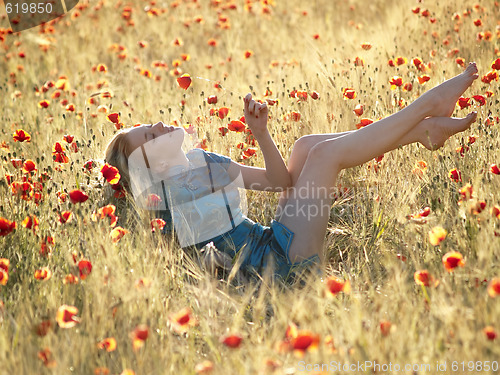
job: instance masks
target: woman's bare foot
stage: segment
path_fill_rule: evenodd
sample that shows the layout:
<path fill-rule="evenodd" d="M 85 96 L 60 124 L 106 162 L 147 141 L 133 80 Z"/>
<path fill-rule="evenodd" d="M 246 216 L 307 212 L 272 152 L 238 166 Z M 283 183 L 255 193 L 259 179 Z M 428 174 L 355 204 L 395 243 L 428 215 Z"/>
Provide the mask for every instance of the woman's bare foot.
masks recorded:
<path fill-rule="evenodd" d="M 449 79 L 425 93 L 417 100 L 422 99 L 427 108 L 433 108 L 428 112 L 428 116 L 437 117 L 450 117 L 454 112 L 457 101 L 478 76 L 478 70 L 475 63 L 471 62 L 465 70 L 464 72 L 450 79 Z"/>
<path fill-rule="evenodd" d="M 436 117 L 431 117 L 427 118 L 421 122 L 422 130 L 422 135 L 419 142 L 427 148 L 432 151 L 436 150 L 444 145 L 445 141 L 453 135 L 459 132 L 466 131 L 477 118 L 477 112 L 471 112 L 464 118 Z"/>

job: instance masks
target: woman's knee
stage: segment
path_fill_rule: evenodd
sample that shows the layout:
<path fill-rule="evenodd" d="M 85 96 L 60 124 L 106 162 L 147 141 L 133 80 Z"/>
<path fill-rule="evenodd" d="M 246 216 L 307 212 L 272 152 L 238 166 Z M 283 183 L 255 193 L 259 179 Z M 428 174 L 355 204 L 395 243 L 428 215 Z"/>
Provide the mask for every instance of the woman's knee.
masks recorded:
<path fill-rule="evenodd" d="M 310 150 L 316 143 L 311 135 L 306 135 L 301 137 L 294 143 L 294 145 L 292 151 L 291 158 L 293 157 L 302 158 L 305 160 Z"/>
<path fill-rule="evenodd" d="M 330 139 L 315 144 L 309 151 L 308 155 L 308 159 L 310 159 L 316 163 L 327 164 L 330 168 L 333 164 L 340 169 L 342 160 L 342 153 L 339 146 L 339 142 L 335 139 Z"/>

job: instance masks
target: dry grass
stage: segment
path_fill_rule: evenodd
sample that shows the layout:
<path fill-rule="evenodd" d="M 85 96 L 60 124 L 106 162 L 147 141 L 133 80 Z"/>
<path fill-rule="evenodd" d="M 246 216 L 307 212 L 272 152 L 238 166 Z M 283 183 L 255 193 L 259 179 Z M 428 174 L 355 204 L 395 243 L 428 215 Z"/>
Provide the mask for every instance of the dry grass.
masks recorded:
<path fill-rule="evenodd" d="M 10 259 L 9 281 L 0 288 L 0 374 L 68 373 L 93 374 L 97 368 L 107 368 L 112 375 L 132 370 L 137 374 L 193 374 L 201 361 L 211 360 L 214 374 L 269 374 L 320 373 L 319 369 L 303 372 L 305 364 L 323 364 L 324 373 L 334 373 L 333 362 L 357 364 L 367 361 L 401 366 L 401 373 L 438 373 L 436 363 L 447 364 L 446 373 L 498 373 L 484 370 L 484 361 L 499 361 L 498 340 L 488 340 L 482 329 L 491 325 L 499 332 L 500 299 L 488 297 L 487 282 L 498 275 L 500 221 L 489 213 L 492 206 L 500 204 L 500 177 L 489 172 L 490 164 L 500 162 L 498 123 L 486 126 L 487 116 L 499 116 L 498 80 L 486 85 L 479 78 L 466 95 L 481 95 L 490 89 L 495 95 L 476 108 L 479 118 L 470 130 L 450 139 L 441 150 L 430 152 L 416 143 L 386 154 L 376 172 L 365 165 L 342 172 L 339 182 L 354 189 L 351 200 L 334 202 L 326 249 L 329 260 L 324 279 L 309 277 L 305 286 L 280 288 L 267 282 L 244 286 L 212 278 L 174 244 L 127 215 L 123 204 L 118 206 L 119 225 L 131 231 L 115 244 L 110 239 L 108 222 L 92 222 L 91 212 L 107 203 L 98 166 L 91 175 L 82 171 L 83 162 L 92 159 L 102 162 L 104 146 L 116 129 L 97 107 L 120 113 L 124 126 L 161 121 L 195 125 L 200 138 L 206 138 L 208 149 L 251 165 L 264 166 L 262 153 L 243 161 L 236 144 L 244 140 L 241 134 L 231 132 L 222 138 L 217 128 L 228 123 L 209 116 L 208 95 L 218 95 L 217 107 L 229 106 L 232 120 L 242 116 L 242 96 L 250 91 L 260 99 L 268 87 L 280 104 L 271 108 L 270 132 L 286 160 L 296 139 L 305 134 L 353 130 L 359 120 L 352 111 L 357 103 L 365 104 L 364 117 L 377 119 L 398 111 L 394 99 L 414 100 L 420 93 L 462 71 L 454 60 L 458 57 L 477 62 L 482 77 L 499 54 L 498 6 L 492 1 L 468 2 L 428 3 L 430 18 L 412 13 L 413 1 L 281 1 L 267 6 L 271 14 L 262 14 L 263 5 L 256 1 L 250 14 L 238 0 L 236 10 L 222 10 L 227 1 L 190 2 L 131 2 L 133 26 L 121 16 L 126 2 L 80 2 L 84 9 L 76 9 L 53 26 L 54 33 L 39 33 L 40 27 L 5 37 L 2 47 L 1 141 L 9 146 L 1 149 L 1 175 L 12 174 L 20 181 L 22 173 L 13 169 L 10 158 L 34 159 L 39 173 L 46 171 L 52 178 L 44 186 L 42 203 L 14 197 L 4 177 L 0 186 L 0 216 L 17 223 L 16 231 L 0 238 L 0 258 Z M 290 323 L 320 336 L 318 348 L 304 353 L 277 350 Z M 249 217 L 264 224 L 271 222 L 278 196 L 249 191 Z M 66 134 L 73 134 L 80 150 L 58 171 L 50 150 Z M 184 334 L 175 333 L 168 321 L 171 315 L 189 306 L 199 323 Z M 485 199 L 487 207 L 478 216 L 468 212 L 468 202 L 458 206 L 459 189 L 469 181 L 475 190 L 472 202 Z M 72 328 L 60 328 L 55 320 L 57 309 L 64 304 L 77 307 L 81 322 Z M 92 261 L 92 274 L 75 285 L 62 283 L 68 273 L 79 275 L 71 254 Z M 325 279 L 332 274 L 351 281 L 351 293 L 325 297 Z M 195 78 L 188 91 L 180 90 L 172 73 L 172 62 L 189 53 L 190 61 L 182 61 L 179 69 Z M 466 265 L 449 274 L 441 262 L 442 255 L 455 249 L 465 257 Z M 59 201 L 56 191 L 70 191 L 80 186 L 91 198 L 79 205 Z M 65 74 L 71 87 L 57 99 L 49 98 L 57 89 L 37 93 L 47 81 L 56 81 Z M 414 283 L 413 273 L 426 268 L 441 282 L 436 288 L 422 288 Z M 150 327 L 144 347 L 134 351 L 130 334 L 140 323 Z M 420 73 L 410 61 L 415 56 L 430 64 L 430 81 L 423 86 L 416 81 Z M 229 331 L 244 337 L 239 349 L 226 348 L 218 339 Z M 434 226 L 443 226 L 449 234 L 437 247 L 430 244 L 428 233 Z M 288 95 L 294 89 L 320 92 L 320 99 L 300 102 Z M 413 84 L 413 91 L 391 90 L 389 80 L 394 74 Z M 406 217 L 429 205 L 432 211 L 425 224 L 411 223 Z M 40 241 L 49 234 L 56 240 L 49 257 L 39 255 Z M 46 347 L 51 351 L 56 367 L 45 368 L 37 353 Z M 106 337 L 115 337 L 118 347 L 110 354 L 96 346 Z M 12 133 L 20 127 L 31 134 L 31 143 L 14 142 Z M 36 215 L 40 223 L 35 232 L 20 225 L 28 214 Z M 463 157 L 455 150 L 473 134 L 478 137 Z M 34 272 L 48 266 L 53 276 L 45 282 L 34 279 Z M 127 58 L 121 59 L 108 48 L 114 43 L 127 47 Z M 52 327 L 45 336 L 36 335 L 36 325 L 50 319 Z M 66 210 L 74 212 L 73 221 L 60 225 L 57 213 Z M 421 178 L 411 172 L 419 159 L 429 166 Z M 283 115 L 293 110 L 302 113 L 300 122 L 282 121 Z M 343 100 L 342 88 L 353 87 L 359 95 L 353 100 Z M 463 182 L 455 183 L 447 175 L 452 168 L 461 170 Z M 112 91 L 113 98 L 97 96 L 95 105 L 87 101 L 97 91 Z M 387 60 L 405 56 L 409 63 L 391 68 Z M 432 370 L 403 371 L 405 365 L 430 365 Z M 387 336 L 381 335 L 380 322 L 393 323 Z M 217 27 L 218 15 L 227 17 L 228 30 Z M 152 6 L 167 12 L 150 17 L 145 10 Z M 492 40 L 477 40 L 478 32 L 492 31 Z M 68 111 L 58 101 L 67 98 L 77 111 Z M 105 63 L 108 72 L 92 72 L 92 66 Z M 155 60 L 164 60 L 169 68 L 151 67 Z M 43 98 L 52 102 L 45 110 L 36 105 Z M 43 39 L 51 46 L 44 53 L 38 45 Z M 153 77 L 142 76 L 137 68 L 149 69 Z M 135 286 L 140 278 L 151 283 L 146 287 Z M 364 59 L 364 67 L 353 65 L 356 57 Z M 217 47 L 206 45 L 209 38 L 217 39 Z M 255 52 L 249 59 L 242 57 L 246 49 Z M 171 44 L 176 37 L 183 40 L 182 47 Z M 361 49 L 363 41 L 373 44 L 370 50 Z M 455 11 L 461 15 L 461 21 L 451 20 Z M 324 341 L 331 334 L 335 348 Z M 478 27 L 472 22 L 479 17 L 484 25 Z M 137 41 L 147 41 L 148 47 L 141 48 Z M 224 90 L 213 88 L 219 80 Z M 197 124 L 197 116 L 209 118 Z M 457 117 L 467 112 L 457 108 Z M 202 15 L 202 24 L 193 20 Z"/>

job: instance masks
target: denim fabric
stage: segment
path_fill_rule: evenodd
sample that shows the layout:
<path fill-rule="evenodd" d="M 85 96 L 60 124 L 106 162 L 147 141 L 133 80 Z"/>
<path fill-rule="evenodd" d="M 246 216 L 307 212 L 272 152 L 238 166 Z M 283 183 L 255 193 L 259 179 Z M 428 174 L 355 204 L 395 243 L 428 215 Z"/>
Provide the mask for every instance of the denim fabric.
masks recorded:
<path fill-rule="evenodd" d="M 273 220 L 269 226 L 264 226 L 245 217 L 245 220 L 234 229 L 221 235 L 199 244 L 196 247 L 200 249 L 209 242 L 213 242 L 215 247 L 231 256 L 237 263 L 241 262 L 239 267 L 250 274 L 257 273 L 261 275 L 265 275 L 267 268 L 272 268 L 272 276 L 286 282 L 292 281 L 296 272 L 300 271 L 308 267 L 318 267 L 320 262 L 319 256 L 315 255 L 299 262 L 292 263 L 289 258 L 289 251 L 294 233 L 277 221 Z M 241 257 L 238 261 L 235 259 Z"/>

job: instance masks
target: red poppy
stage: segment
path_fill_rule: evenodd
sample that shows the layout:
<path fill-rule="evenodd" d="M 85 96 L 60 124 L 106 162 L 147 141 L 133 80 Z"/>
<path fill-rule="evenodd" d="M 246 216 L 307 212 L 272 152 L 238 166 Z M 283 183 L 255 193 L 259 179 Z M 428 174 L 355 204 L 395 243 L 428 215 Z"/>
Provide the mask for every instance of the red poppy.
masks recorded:
<path fill-rule="evenodd" d="M 38 324 L 34 329 L 35 333 L 39 336 L 42 337 L 46 336 L 50 329 L 52 325 L 52 324 L 51 320 L 44 320 Z"/>
<path fill-rule="evenodd" d="M 111 122 L 115 124 L 121 123 L 120 122 L 120 117 L 119 113 L 112 113 L 108 115 L 107 114 L 107 119 Z"/>
<path fill-rule="evenodd" d="M 473 21 L 474 25 L 478 27 L 482 25 L 482 23 L 481 19 L 476 19 Z"/>
<path fill-rule="evenodd" d="M 72 274 L 67 274 L 69 275 L 66 275 L 63 281 L 64 284 L 78 284 L 79 280 L 76 276 Z"/>
<path fill-rule="evenodd" d="M 166 224 L 166 223 L 163 219 L 159 218 L 158 218 L 151 220 L 151 224 L 152 232 L 155 232 L 156 230 L 157 229 L 161 231 L 164 227 Z"/>
<path fill-rule="evenodd" d="M 111 237 L 113 242 L 116 243 L 127 233 L 129 232 L 129 231 L 121 227 L 115 227 L 110 233 L 110 237 Z"/>
<path fill-rule="evenodd" d="M 494 70 L 500 70 L 500 58 L 497 59 L 492 63 L 491 68 Z"/>
<path fill-rule="evenodd" d="M 343 97 L 345 100 L 350 99 L 355 99 L 357 96 L 357 94 L 355 90 L 351 88 L 344 88 L 342 92 L 343 93 Z"/>
<path fill-rule="evenodd" d="M 391 322 L 386 320 L 382 320 L 379 324 L 380 331 L 383 337 L 388 336 L 391 330 L 392 324 Z"/>
<path fill-rule="evenodd" d="M 12 165 L 16 168 L 21 168 L 23 165 L 23 163 L 22 159 L 11 159 L 11 161 Z"/>
<path fill-rule="evenodd" d="M 226 127 L 222 126 L 218 128 L 219 131 L 222 136 L 225 136 L 229 131 L 230 130 Z"/>
<path fill-rule="evenodd" d="M 413 87 L 412 83 L 408 82 L 403 85 L 403 90 L 406 91 L 412 91 Z"/>
<path fill-rule="evenodd" d="M 16 223 L 14 222 L 12 222 L 2 217 L 0 217 L 0 236 L 5 236 L 12 232 L 16 227 Z"/>
<path fill-rule="evenodd" d="M 37 170 L 36 167 L 36 166 L 33 160 L 29 160 L 29 159 L 25 161 L 23 165 L 23 172 L 26 173 L 34 172 Z"/>
<path fill-rule="evenodd" d="M 450 169 L 448 176 L 449 174 L 449 178 L 456 182 L 461 182 L 462 180 L 461 176 L 461 172 L 455 168 L 451 170 Z"/>
<path fill-rule="evenodd" d="M 72 328 L 81 321 L 76 315 L 78 313 L 78 309 L 76 307 L 68 305 L 63 305 L 59 307 L 56 316 L 56 320 L 61 328 Z"/>
<path fill-rule="evenodd" d="M 38 105 L 39 108 L 47 108 L 50 104 L 51 103 L 47 100 L 43 100 L 39 102 Z"/>
<path fill-rule="evenodd" d="M 71 221 L 73 216 L 73 213 L 70 211 L 64 211 L 60 213 L 59 218 L 59 222 L 63 224 L 64 224 Z"/>
<path fill-rule="evenodd" d="M 38 352 L 38 358 L 41 360 L 45 367 L 50 368 L 52 368 L 56 366 L 56 362 L 53 357 L 52 352 L 47 348 L 44 349 Z"/>
<path fill-rule="evenodd" d="M 226 107 L 220 107 L 216 112 L 216 114 L 221 120 L 228 116 L 230 109 Z"/>
<path fill-rule="evenodd" d="M 483 201 L 478 201 L 474 203 L 469 206 L 469 210 L 472 215 L 477 215 L 481 213 L 485 208 L 486 207 L 486 203 L 483 199 Z"/>
<path fill-rule="evenodd" d="M 177 78 L 177 82 L 179 86 L 180 87 L 185 90 L 187 90 L 191 84 L 192 82 L 192 80 L 189 74 L 186 73 L 181 76 Z"/>
<path fill-rule="evenodd" d="M 457 267 L 459 266 L 464 268 L 465 262 L 461 253 L 454 251 L 452 251 L 445 254 L 442 259 L 443 264 L 445 268 L 448 272 L 451 272 Z"/>
<path fill-rule="evenodd" d="M 25 142 L 30 142 L 31 138 L 30 134 L 25 131 L 21 129 L 18 129 L 14 132 L 13 137 L 14 141 L 22 142 L 27 141 Z"/>
<path fill-rule="evenodd" d="M 426 82 L 430 80 L 430 76 L 426 75 L 423 75 L 418 77 L 418 80 L 420 84 L 424 84 Z"/>
<path fill-rule="evenodd" d="M 482 77 L 481 80 L 484 83 L 490 84 L 493 80 L 498 80 L 498 74 L 497 72 L 492 70 Z"/>
<path fill-rule="evenodd" d="M 216 104 L 218 100 L 217 96 L 216 95 L 212 95 L 207 98 L 207 103 L 210 104 Z"/>
<path fill-rule="evenodd" d="M 393 76 L 390 80 L 389 82 L 391 85 L 391 89 L 395 89 L 395 87 L 399 87 L 402 86 L 403 82 L 401 77 L 397 76 Z"/>
<path fill-rule="evenodd" d="M 130 334 L 130 336 L 132 340 L 133 350 L 136 351 L 142 347 L 147 339 L 149 334 L 149 328 L 146 324 L 141 324 L 136 327 Z"/>
<path fill-rule="evenodd" d="M 28 229 L 32 229 L 34 232 L 37 228 L 38 230 L 39 222 L 39 221 L 35 215 L 30 215 L 26 217 L 21 224 L 24 227 Z"/>
<path fill-rule="evenodd" d="M 349 293 L 351 288 L 350 283 L 347 279 L 347 281 L 340 279 L 335 276 L 330 276 L 326 281 L 326 288 L 327 294 L 333 297 L 340 293 L 341 291 L 345 293 Z"/>
<path fill-rule="evenodd" d="M 498 277 L 494 278 L 493 278 L 488 285 L 488 293 L 490 297 L 494 298 L 500 295 L 500 278 Z"/>
<path fill-rule="evenodd" d="M 120 175 L 118 169 L 106 163 L 101 169 L 101 172 L 103 176 L 107 181 L 109 183 L 112 185 L 117 184 L 120 179 Z"/>
<path fill-rule="evenodd" d="M 473 187 L 468 183 L 459 190 L 459 192 L 461 195 L 461 199 L 468 200 L 472 199 L 473 189 Z"/>
<path fill-rule="evenodd" d="M 432 228 L 429 232 L 429 240 L 432 245 L 435 246 L 439 245 L 446 237 L 448 232 L 443 228 L 439 226 L 437 226 Z"/>
<path fill-rule="evenodd" d="M 416 271 L 414 274 L 414 279 L 416 284 L 419 285 L 429 287 L 434 287 L 438 285 L 439 281 L 435 280 L 433 276 L 431 275 L 429 271 L 425 270 L 419 270 L 421 271 Z"/>
<path fill-rule="evenodd" d="M 492 215 L 493 216 L 500 219 L 500 206 L 495 206 L 497 205 L 493 206 L 490 210 L 490 212 Z"/>
<path fill-rule="evenodd" d="M 106 352 L 111 352 L 115 350 L 116 350 L 117 344 L 116 339 L 112 337 L 109 337 L 101 341 L 97 344 L 97 347 L 100 349 L 108 351 Z"/>
<path fill-rule="evenodd" d="M 486 336 L 488 340 L 492 341 L 496 339 L 498 335 L 494 328 L 492 326 L 488 326 L 484 328 L 483 331 Z"/>
<path fill-rule="evenodd" d="M 311 98 L 314 100 L 318 100 L 320 97 L 319 93 L 316 91 L 314 91 L 310 93 Z"/>
<path fill-rule="evenodd" d="M 359 123 L 356 124 L 356 128 L 359 129 L 365 126 L 372 124 L 374 121 L 370 119 L 366 118 L 362 118 Z"/>
<path fill-rule="evenodd" d="M 36 270 L 34 274 L 35 279 L 45 281 L 50 279 L 52 275 L 52 272 L 46 267 L 42 267 L 44 268 L 38 269 Z"/>
<path fill-rule="evenodd" d="M 197 320 L 193 317 L 191 309 L 187 307 L 174 314 L 170 316 L 169 320 L 171 324 L 173 329 L 178 333 L 182 333 L 187 331 L 190 327 L 195 326 L 198 324 Z"/>
<path fill-rule="evenodd" d="M 365 50 L 370 50 L 372 48 L 372 44 L 368 42 L 363 43 L 361 44 L 361 48 Z"/>
<path fill-rule="evenodd" d="M 486 104 L 486 100 L 484 96 L 480 95 L 474 95 L 473 98 L 479 105 L 480 106 L 482 106 Z"/>
<path fill-rule="evenodd" d="M 357 104 L 355 107 L 355 109 L 353 111 L 358 117 L 362 115 L 364 112 L 364 105 L 360 104 Z"/>
<path fill-rule="evenodd" d="M 460 97 L 458 101 L 458 105 L 460 106 L 460 109 L 463 109 L 468 107 L 471 106 L 470 99 L 471 98 L 461 97 Z"/>
<path fill-rule="evenodd" d="M 245 129 L 246 128 L 244 123 L 238 120 L 234 120 L 229 123 L 228 128 L 229 130 L 237 132 L 243 132 Z"/>
<path fill-rule="evenodd" d="M 91 262 L 85 259 L 83 259 L 78 262 L 78 267 L 80 275 L 80 279 L 83 280 L 85 280 L 92 270 L 92 266 Z"/>
<path fill-rule="evenodd" d="M 250 50 L 246 50 L 244 53 L 244 58 L 247 59 L 251 57 L 252 55 L 253 57 L 254 52 Z"/>
<path fill-rule="evenodd" d="M 69 194 L 70 199 L 73 204 L 79 203 L 83 203 L 84 202 L 89 198 L 87 194 L 84 192 L 78 189 L 74 189 L 76 190 L 72 190 Z"/>
<path fill-rule="evenodd" d="M 243 339 L 241 335 L 237 334 L 227 334 L 229 335 L 225 335 L 220 338 L 220 342 L 224 344 L 226 346 L 230 348 L 237 348 L 240 346 Z"/>

